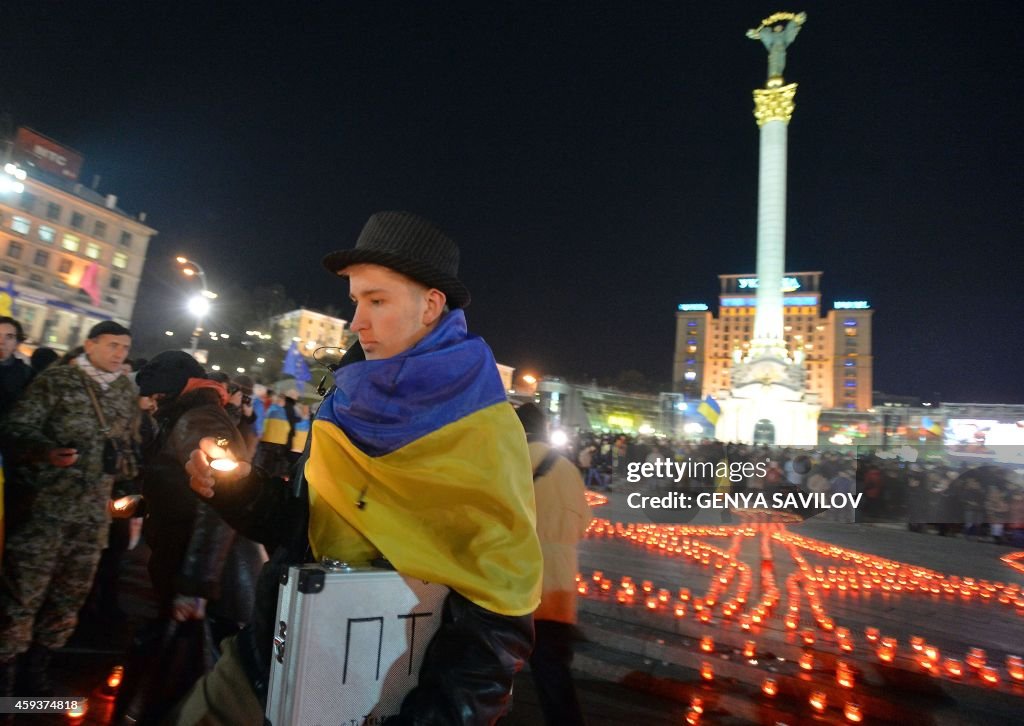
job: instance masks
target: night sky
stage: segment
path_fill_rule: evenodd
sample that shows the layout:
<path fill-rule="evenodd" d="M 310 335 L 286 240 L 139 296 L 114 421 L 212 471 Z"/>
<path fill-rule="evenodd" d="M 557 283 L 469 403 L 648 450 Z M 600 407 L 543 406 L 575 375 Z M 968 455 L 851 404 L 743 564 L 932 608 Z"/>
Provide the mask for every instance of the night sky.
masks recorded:
<path fill-rule="evenodd" d="M 340 304 L 348 314 L 347 287 L 318 266 L 325 252 L 351 246 L 368 215 L 382 209 L 406 209 L 435 220 L 462 246 L 462 276 L 473 293 L 469 326 L 488 340 L 500 362 L 569 379 L 610 378 L 629 367 L 669 386 L 677 303 L 718 301 L 718 274 L 754 272 L 758 130 L 752 116 L 751 90 L 765 83 L 766 51 L 743 33 L 775 10 L 807 11 L 808 20 L 788 54 L 786 80 L 800 83 L 790 129 L 787 270 L 824 270 L 824 301 L 866 299 L 874 306 L 875 389 L 952 401 L 1021 402 L 1022 265 L 1022 3 L 972 2 L 955 15 L 922 3 L 725 3 L 637 2 L 486 3 L 464 2 L 234 3 L 3 3 L 0 110 L 85 154 L 84 183 L 101 174 L 100 192 L 117 194 L 123 209 L 145 212 L 159 234 L 152 244 L 133 326 L 142 334 L 184 325 L 178 311 L 188 285 L 169 260 L 182 250 L 204 263 L 213 289 L 281 282 L 300 305 Z"/>

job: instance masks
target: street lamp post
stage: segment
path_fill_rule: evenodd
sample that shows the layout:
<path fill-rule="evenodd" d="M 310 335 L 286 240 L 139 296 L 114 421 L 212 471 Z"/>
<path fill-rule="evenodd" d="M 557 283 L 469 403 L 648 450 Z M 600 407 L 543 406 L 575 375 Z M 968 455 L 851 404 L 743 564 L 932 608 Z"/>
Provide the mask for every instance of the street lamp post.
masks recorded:
<path fill-rule="evenodd" d="M 217 294 L 208 289 L 205 271 L 199 263 L 183 256 L 179 256 L 175 259 L 182 267 L 182 273 L 187 277 L 198 277 L 202 288 L 200 294 L 190 299 L 188 303 L 188 309 L 196 318 L 196 324 L 191 339 L 191 353 L 193 357 L 197 353 L 199 336 L 202 330 L 202 320 L 210 310 L 210 300 L 217 298 Z"/>

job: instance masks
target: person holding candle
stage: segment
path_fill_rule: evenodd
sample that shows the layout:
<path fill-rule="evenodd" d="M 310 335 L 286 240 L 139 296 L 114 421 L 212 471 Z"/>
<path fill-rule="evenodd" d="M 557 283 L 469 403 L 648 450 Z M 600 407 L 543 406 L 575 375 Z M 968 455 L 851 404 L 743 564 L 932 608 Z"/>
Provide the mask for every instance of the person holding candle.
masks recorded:
<path fill-rule="evenodd" d="M 458 277 L 459 248 L 429 221 L 405 212 L 381 212 L 370 217 L 353 249 L 332 253 L 323 260 L 330 273 L 347 278 L 355 311 L 350 328 L 360 337 L 334 374 L 334 387 L 320 407 L 311 428 L 308 458 L 288 487 L 242 462 L 235 472 L 215 473 L 209 461 L 226 453 L 207 438 L 189 460 L 193 488 L 242 530 L 275 550 L 264 571 L 253 625 L 228 644 L 216 669 L 195 687 L 176 715 L 177 724 L 261 723 L 269 675 L 278 576 L 291 564 L 326 556 L 357 565 L 384 556 L 400 573 L 449 586 L 441 626 L 427 650 L 418 682 L 389 724 L 493 724 L 509 710 L 513 679 L 533 649 L 533 613 L 540 599 L 543 561 L 537 531 L 530 455 L 524 433 L 507 399 L 489 346 L 467 331 L 464 311 L 470 294 Z"/>
<path fill-rule="evenodd" d="M 136 394 L 132 383 L 121 371 L 131 345 L 131 331 L 112 320 L 93 325 L 74 366 L 52 366 L 35 377 L 0 425 L 0 437 L 7 474 L 7 532 L 0 584 L 0 696 L 11 696 L 17 674 L 22 682 L 21 695 L 44 696 L 51 688 L 48 672 L 51 650 L 64 646 L 76 627 L 78 614 L 90 590 L 101 552 L 107 544 L 110 494 L 118 470 L 115 453 L 132 438 L 132 422 L 137 414 Z M 19 674 L 15 657 L 23 654 Z"/>
<path fill-rule="evenodd" d="M 155 419 L 160 430 L 144 451 L 142 490 L 146 509 L 144 534 L 151 551 L 148 567 L 160 614 L 155 630 L 165 630 L 169 621 L 207 620 L 215 642 L 236 632 L 250 617 L 254 599 L 255 581 L 264 558 L 258 545 L 238 535 L 210 506 L 191 495 L 185 464 L 190 453 L 204 436 L 212 436 L 237 459 L 245 460 L 249 449 L 226 408 L 229 398 L 225 384 L 207 378 L 201 365 L 185 352 L 173 350 L 157 354 L 139 373 L 137 379 L 141 395 L 156 401 Z M 173 679 L 177 689 L 162 690 L 159 699 L 145 695 L 133 700 L 134 716 L 154 723 L 183 695 L 201 673 L 167 673 L 160 688 Z"/>

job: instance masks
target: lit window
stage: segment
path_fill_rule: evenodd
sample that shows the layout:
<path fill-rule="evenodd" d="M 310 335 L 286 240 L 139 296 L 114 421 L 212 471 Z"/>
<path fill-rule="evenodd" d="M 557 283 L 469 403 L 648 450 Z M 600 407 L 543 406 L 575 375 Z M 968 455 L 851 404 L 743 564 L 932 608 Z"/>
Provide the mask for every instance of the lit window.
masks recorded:
<path fill-rule="evenodd" d="M 687 371 L 684 375 L 684 379 L 688 381 L 694 381 L 696 378 L 696 373 L 693 371 Z"/>
<path fill-rule="evenodd" d="M 74 235 L 65 232 L 62 239 L 62 247 L 67 250 L 77 252 L 80 247 L 80 238 Z"/>
<path fill-rule="evenodd" d="M 97 261 L 100 257 L 101 251 L 100 246 L 94 243 L 88 243 L 86 249 L 86 256 Z"/>
<path fill-rule="evenodd" d="M 25 217 L 17 216 L 13 216 L 11 223 L 11 229 L 15 232 L 21 234 L 28 234 L 31 229 L 31 221 Z"/>
<path fill-rule="evenodd" d="M 93 236 L 100 239 L 104 239 L 107 231 L 107 226 L 105 222 L 97 220 L 94 224 Z"/>
<path fill-rule="evenodd" d="M 78 212 L 73 212 L 70 219 L 70 227 L 77 229 L 82 229 L 84 225 L 84 215 Z"/>
<path fill-rule="evenodd" d="M 844 320 L 844 326 L 851 327 L 856 327 L 857 325 L 857 321 L 853 319 L 848 319 Z"/>
<path fill-rule="evenodd" d="M 54 228 L 42 224 L 38 229 L 38 236 L 40 240 L 51 245 L 54 242 L 56 234 Z"/>
<path fill-rule="evenodd" d="M 121 252 L 117 252 L 113 254 L 112 265 L 117 268 L 123 269 L 127 267 L 128 261 L 127 255 Z"/>
<path fill-rule="evenodd" d="M 695 327 L 697 326 L 697 322 L 693 320 L 691 320 L 687 322 L 687 326 L 690 327 Z"/>
<path fill-rule="evenodd" d="M 844 331 L 847 337 L 853 337 L 857 335 L 857 329 L 855 328 L 848 328 Z"/>
<path fill-rule="evenodd" d="M 848 388 L 852 388 L 856 387 L 857 384 L 855 380 L 849 380 L 845 382 L 845 386 Z"/>

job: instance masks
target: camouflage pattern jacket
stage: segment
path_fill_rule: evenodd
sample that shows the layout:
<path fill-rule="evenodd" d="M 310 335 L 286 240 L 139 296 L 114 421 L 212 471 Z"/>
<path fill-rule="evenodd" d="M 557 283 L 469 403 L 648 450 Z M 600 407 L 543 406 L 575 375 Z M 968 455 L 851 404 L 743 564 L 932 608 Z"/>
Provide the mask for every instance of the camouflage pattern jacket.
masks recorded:
<path fill-rule="evenodd" d="M 106 441 L 86 387 L 91 387 L 102 410 L 112 438 L 128 441 L 133 435 L 133 420 L 138 414 L 137 393 L 129 378 L 120 375 L 105 392 L 78 367 L 66 365 L 49 367 L 35 378 L 6 418 L 0 421 L 0 440 L 11 481 L 6 485 L 18 490 L 20 517 L 44 517 L 63 521 L 100 524 L 109 521 L 107 507 L 114 478 L 103 471 L 103 449 Z M 46 459 L 48 450 L 62 445 L 75 447 L 79 453 L 78 462 L 67 468 L 53 467 Z"/>

